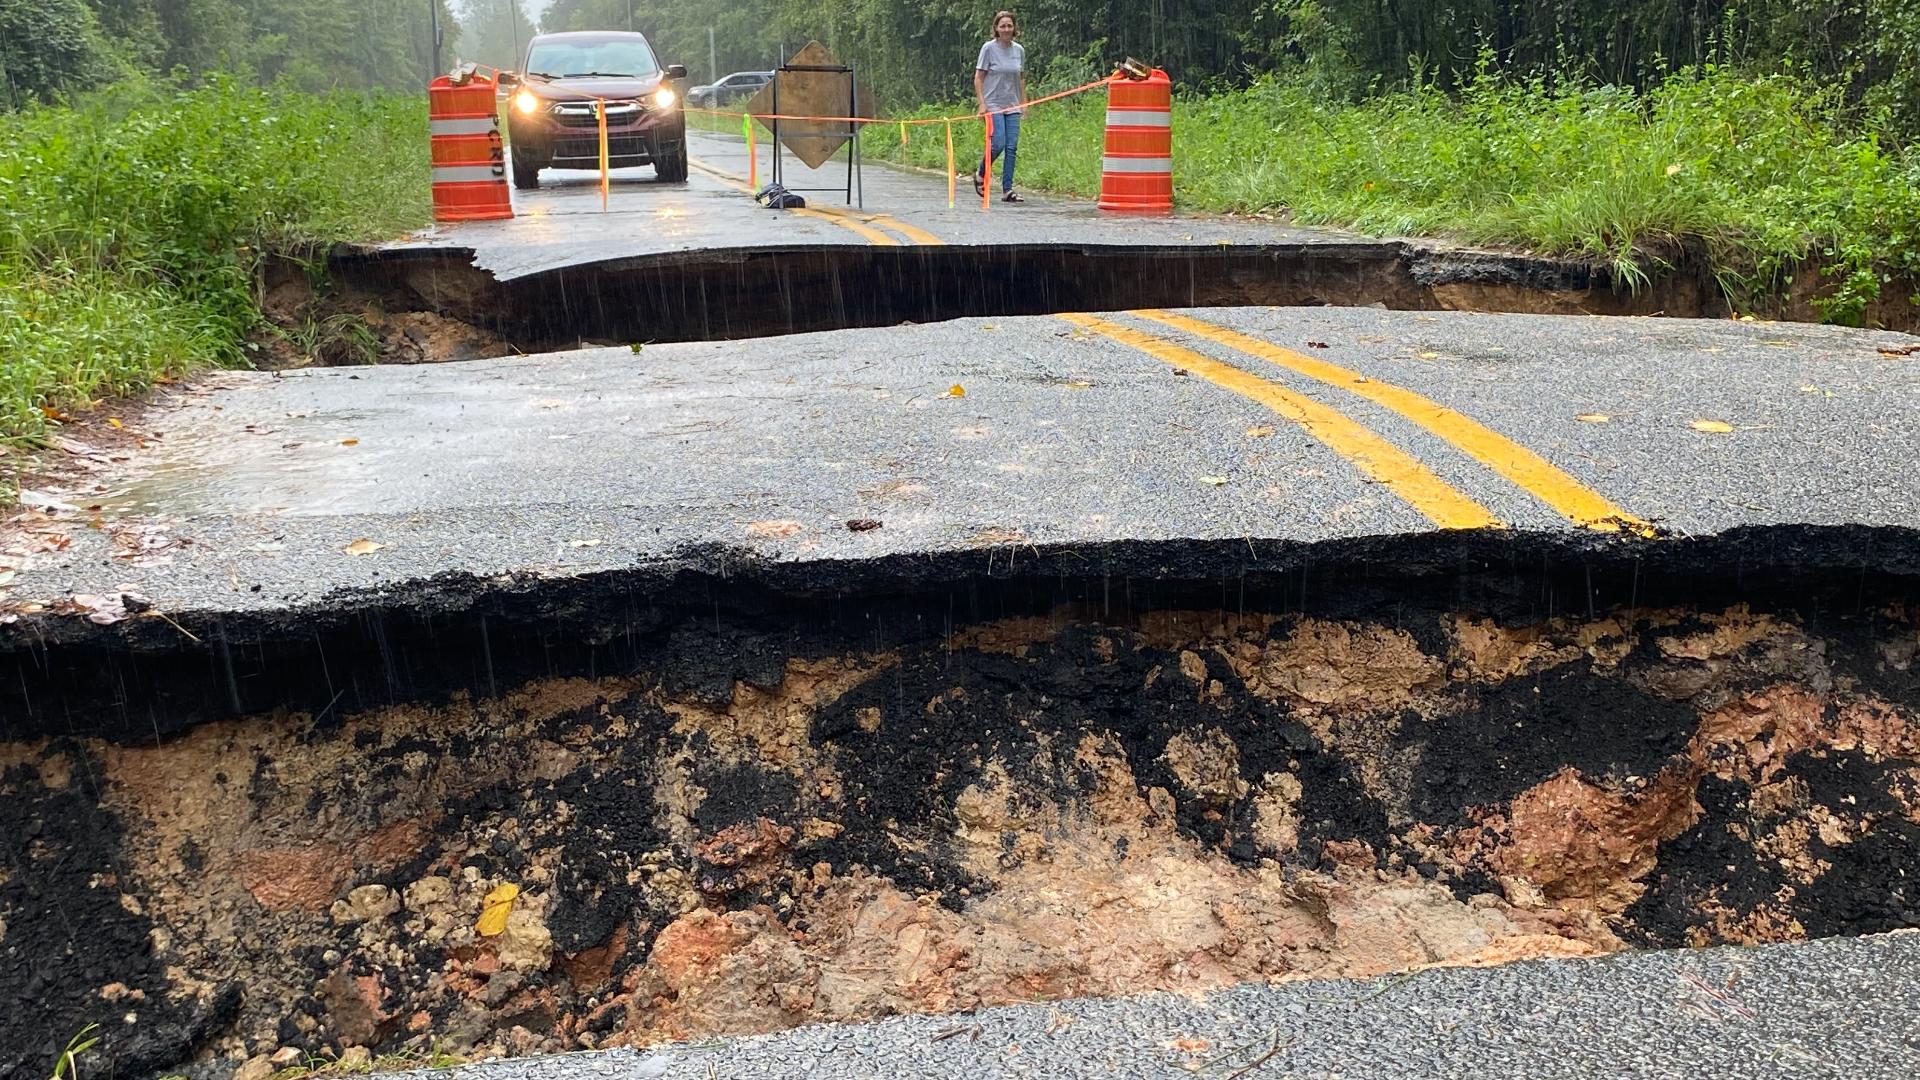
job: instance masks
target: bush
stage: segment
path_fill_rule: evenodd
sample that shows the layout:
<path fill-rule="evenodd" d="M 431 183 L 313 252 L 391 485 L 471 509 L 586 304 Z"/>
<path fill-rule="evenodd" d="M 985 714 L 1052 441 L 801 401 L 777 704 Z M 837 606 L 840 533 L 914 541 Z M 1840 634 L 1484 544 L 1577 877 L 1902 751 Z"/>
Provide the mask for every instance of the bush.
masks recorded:
<path fill-rule="evenodd" d="M 1710 69 L 1676 76 L 1643 96 L 1626 89 L 1480 77 L 1454 95 L 1429 87 L 1348 101 L 1293 83 L 1270 79 L 1245 90 L 1177 99 L 1174 118 L 1175 197 L 1184 207 L 1231 212 L 1288 212 L 1295 220 L 1388 235 L 1439 236 L 1612 261 L 1629 282 L 1684 237 L 1704 237 L 1722 279 L 1738 297 L 1777 292 L 1796 263 L 1811 258 L 1829 267 L 1839 286 L 1825 313 L 1835 321 L 1855 321 L 1890 273 L 1919 273 L 1920 157 L 1888 150 L 1878 118 L 1849 116 L 1837 91 L 1784 75 L 1754 76 Z M 1034 109 L 1023 125 L 1018 175 L 1027 186 L 1084 195 L 1098 192 L 1104 102 L 1097 93 Z M 864 146 L 873 155 L 944 169 L 943 129 L 916 127 L 904 150 L 893 127 L 871 130 Z M 957 167 L 965 171 L 979 159 L 980 126 L 971 121 L 955 126 Z M 918 109 L 913 117 L 971 111 L 956 105 Z"/>
<path fill-rule="evenodd" d="M 65 107 L 43 106 L 0 117 L 0 437 L 32 437 L 45 429 L 44 411 L 138 390 L 154 379 L 201 365 L 241 363 L 247 337 L 262 325 L 252 292 L 260 253 L 340 240 L 381 238 L 426 222 L 430 201 L 424 98 L 337 94 L 315 96 L 218 80 L 195 89 L 124 82 Z"/>

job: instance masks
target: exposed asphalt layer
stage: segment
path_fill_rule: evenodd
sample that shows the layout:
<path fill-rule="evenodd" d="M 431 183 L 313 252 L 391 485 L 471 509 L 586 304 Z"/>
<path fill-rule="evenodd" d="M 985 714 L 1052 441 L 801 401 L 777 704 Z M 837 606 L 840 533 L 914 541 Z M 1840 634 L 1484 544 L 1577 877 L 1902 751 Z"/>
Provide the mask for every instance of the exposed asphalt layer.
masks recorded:
<path fill-rule="evenodd" d="M 885 1077 L 955 1080 L 989 1077 L 1363 1077 L 1375 1080 L 1507 1077 L 1546 1078 L 1831 1078 L 1904 1080 L 1920 1071 L 1920 933 L 1757 947 L 1625 954 L 1603 959 L 1531 961 L 1487 969 L 1439 969 L 1368 982 L 1312 982 L 1242 986 L 1192 999 L 1171 995 L 995 1008 L 972 1015 L 898 1018 L 862 1025 L 810 1027 L 768 1036 L 470 1065 L 448 1073 L 456 1080 L 519 1080 Z"/>
<path fill-rule="evenodd" d="M 60 490 L 66 547 L 6 557 L 17 571 L 0 604 L 136 590 L 176 616 L 298 608 L 386 591 L 444 574 L 564 576 L 667 565 L 725 573 L 729 562 L 853 565 L 961 552 L 985 569 L 1039 550 L 1085 550 L 1128 541 L 1234 541 L 1257 563 L 1278 547 L 1435 534 L 1428 517 L 1295 423 L 1221 384 L 1059 319 L 1032 317 L 708 343 L 605 349 L 438 365 L 212 374 L 165 396 L 134 426 L 153 433 L 142 448 L 93 457 L 81 484 Z M 1654 547 L 1750 526 L 1803 525 L 1911 529 L 1920 518 L 1920 365 L 1906 336 L 1799 325 L 1313 309 L 1211 309 L 1191 313 L 1454 408 L 1543 457 L 1574 481 L 1667 533 Z M 1111 317 L 1333 406 L 1413 456 L 1516 533 L 1579 542 L 1605 540 L 1400 414 L 1262 360 L 1129 315 Z M 1693 430 L 1698 419 L 1730 425 L 1726 434 Z M 347 553 L 359 539 L 381 546 L 369 554 Z"/>
<path fill-rule="evenodd" d="M 540 190 L 514 193 L 515 220 L 440 225 L 380 248 L 389 252 L 472 252 L 474 264 L 503 282 L 586 264 L 620 265 L 695 252 L 791 250 L 869 245 L 873 235 L 823 216 L 761 209 L 743 189 L 749 173 L 745 143 L 739 137 L 689 131 L 695 166 L 686 184 L 660 184 L 649 167 L 613 171 L 604 213 L 596 173 L 546 170 Z M 1328 230 L 1294 228 L 1263 221 L 1184 214 L 1166 216 L 1102 214 L 1084 200 L 1033 195 L 1019 207 L 997 202 L 984 212 L 966 180 L 959 183 L 955 209 L 948 209 L 946 184 L 942 178 L 871 163 L 863 170 L 864 211 L 850 220 L 906 246 L 925 241 L 901 226 L 930 233 L 947 245 L 1219 249 L 1223 245 L 1255 247 L 1334 247 L 1395 250 L 1396 243 Z M 785 183 L 792 188 L 844 185 L 845 168 L 838 162 L 812 172 L 787 155 Z M 843 191 L 804 191 L 811 208 L 840 210 L 848 205 Z M 771 180 L 771 148 L 759 145 L 761 185 Z"/>

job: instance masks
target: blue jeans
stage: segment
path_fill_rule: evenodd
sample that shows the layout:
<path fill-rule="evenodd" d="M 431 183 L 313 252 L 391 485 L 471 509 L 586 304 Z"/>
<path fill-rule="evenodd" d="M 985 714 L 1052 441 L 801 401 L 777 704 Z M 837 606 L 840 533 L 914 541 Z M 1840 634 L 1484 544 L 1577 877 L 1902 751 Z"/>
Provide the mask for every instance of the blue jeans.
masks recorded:
<path fill-rule="evenodd" d="M 976 175 L 984 181 L 990 161 L 1004 156 L 1002 171 L 1002 193 L 1012 192 L 1019 131 L 1022 117 L 1018 112 L 993 115 L 993 128 L 990 146 L 991 158 L 976 169 Z"/>

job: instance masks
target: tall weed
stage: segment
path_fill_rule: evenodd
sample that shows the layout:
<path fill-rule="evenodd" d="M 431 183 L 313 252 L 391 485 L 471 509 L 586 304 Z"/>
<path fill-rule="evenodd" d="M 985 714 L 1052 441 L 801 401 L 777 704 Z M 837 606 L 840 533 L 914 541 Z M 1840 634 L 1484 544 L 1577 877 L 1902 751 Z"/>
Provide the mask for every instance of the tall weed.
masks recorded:
<path fill-rule="evenodd" d="M 1920 159 L 1888 150 L 1878 118 L 1847 115 L 1839 92 L 1792 77 L 1708 69 L 1677 75 L 1643 96 L 1619 87 L 1549 85 L 1482 74 L 1456 95 L 1428 88 L 1381 93 L 1356 102 L 1280 79 L 1217 95 L 1179 97 L 1174 108 L 1175 193 L 1179 204 L 1208 211 L 1288 212 L 1294 220 L 1387 235 L 1430 235 L 1610 261 L 1632 282 L 1683 238 L 1703 238 L 1725 283 L 1750 296 L 1778 292 L 1795 266 L 1808 259 L 1827 267 L 1838 287 L 1824 311 L 1832 321 L 1855 321 L 1892 274 L 1920 271 Z M 1104 103 L 1098 94 L 1034 109 L 1023 126 L 1018 175 L 1027 187 L 1086 195 L 1098 190 Z M 868 131 L 868 153 L 931 167 L 945 167 L 944 139 L 938 127 L 914 129 L 905 149 L 891 127 Z M 979 160 L 980 125 L 956 125 L 957 167 L 965 171 Z M 915 115 L 951 114 L 955 107 L 929 107 Z"/>
<path fill-rule="evenodd" d="M 345 93 L 318 96 L 216 79 L 197 88 L 131 81 L 62 106 L 42 106 L 0 115 L 0 438 L 30 438 L 45 432 L 47 411 L 141 389 L 154 380 L 204 364 L 239 364 L 260 318 L 252 293 L 256 264 L 263 251 L 396 234 L 426 221 L 430 201 L 424 100 Z"/>

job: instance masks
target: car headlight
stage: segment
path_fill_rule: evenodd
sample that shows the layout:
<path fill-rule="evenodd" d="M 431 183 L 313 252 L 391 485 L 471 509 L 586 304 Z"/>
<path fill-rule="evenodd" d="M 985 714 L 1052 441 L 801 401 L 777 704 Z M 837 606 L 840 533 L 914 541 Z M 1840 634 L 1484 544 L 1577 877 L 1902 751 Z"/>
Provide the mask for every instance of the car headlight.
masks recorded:
<path fill-rule="evenodd" d="M 514 106 L 518 111 L 524 114 L 531 114 L 539 107 L 539 99 L 530 92 L 523 90 L 515 95 L 513 100 Z"/>
<path fill-rule="evenodd" d="M 661 87 L 653 94 L 653 101 L 656 106 L 663 109 L 672 107 L 678 98 L 676 92 L 668 87 Z"/>

